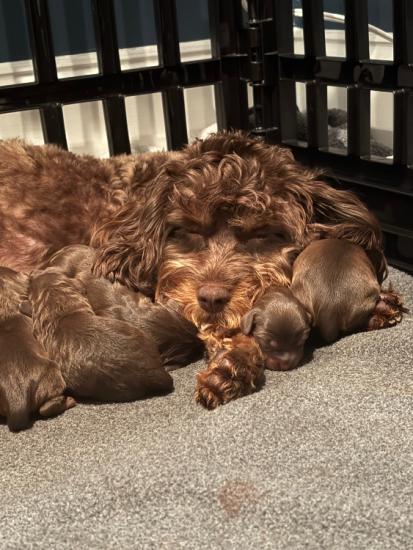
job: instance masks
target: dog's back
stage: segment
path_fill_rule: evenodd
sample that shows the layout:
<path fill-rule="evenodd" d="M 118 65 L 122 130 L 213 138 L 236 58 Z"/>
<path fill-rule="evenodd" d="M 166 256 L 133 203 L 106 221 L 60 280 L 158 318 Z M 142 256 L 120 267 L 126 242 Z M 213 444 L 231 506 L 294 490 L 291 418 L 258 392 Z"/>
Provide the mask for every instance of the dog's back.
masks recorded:
<path fill-rule="evenodd" d="M 314 326 L 319 330 L 324 340 L 328 342 L 334 341 L 340 333 L 347 333 L 367 327 L 368 320 L 376 305 L 380 295 L 380 288 L 374 268 L 365 251 L 359 246 L 355 245 L 348 241 L 335 239 L 324 239 L 312 243 L 299 255 L 294 263 L 291 289 L 295 295 L 312 314 Z"/>

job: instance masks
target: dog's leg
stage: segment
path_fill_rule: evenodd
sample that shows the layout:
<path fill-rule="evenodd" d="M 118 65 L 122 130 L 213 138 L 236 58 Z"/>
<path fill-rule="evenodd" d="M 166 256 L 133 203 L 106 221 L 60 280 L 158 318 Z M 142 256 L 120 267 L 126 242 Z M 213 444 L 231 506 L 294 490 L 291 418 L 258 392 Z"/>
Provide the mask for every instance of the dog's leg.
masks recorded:
<path fill-rule="evenodd" d="M 222 349 L 214 354 L 208 365 L 207 369 L 198 373 L 197 378 L 197 386 L 195 394 L 196 401 L 209 409 L 213 409 L 232 400 L 255 392 L 262 384 L 264 380 L 264 368 L 262 355 L 254 340 L 250 337 L 239 334 L 231 339 L 230 349 Z"/>
<path fill-rule="evenodd" d="M 401 322 L 404 313 L 409 312 L 404 306 L 401 296 L 390 286 L 387 290 L 382 289 L 379 299 L 373 312 L 368 322 L 367 330 L 376 330 L 393 326 Z"/>

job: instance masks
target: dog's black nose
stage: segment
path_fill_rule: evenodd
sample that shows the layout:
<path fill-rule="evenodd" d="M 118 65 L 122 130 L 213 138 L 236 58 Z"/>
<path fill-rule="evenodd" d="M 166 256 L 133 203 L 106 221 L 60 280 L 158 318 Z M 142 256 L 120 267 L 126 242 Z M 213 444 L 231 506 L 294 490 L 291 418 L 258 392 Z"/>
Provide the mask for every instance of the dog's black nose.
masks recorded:
<path fill-rule="evenodd" d="M 198 301 L 200 306 L 206 311 L 211 313 L 215 313 L 221 311 L 230 300 L 230 292 L 224 287 L 220 285 L 214 284 L 207 284 L 199 288 L 198 293 Z"/>

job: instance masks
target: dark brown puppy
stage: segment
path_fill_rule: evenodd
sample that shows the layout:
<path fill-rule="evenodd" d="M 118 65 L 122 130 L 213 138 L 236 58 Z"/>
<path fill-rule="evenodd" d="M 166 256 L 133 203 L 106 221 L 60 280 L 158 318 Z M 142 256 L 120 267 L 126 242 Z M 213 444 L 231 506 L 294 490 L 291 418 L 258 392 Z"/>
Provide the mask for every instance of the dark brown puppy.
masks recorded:
<path fill-rule="evenodd" d="M 162 366 L 161 359 L 154 342 L 142 332 L 128 323 L 96 316 L 85 295 L 83 285 L 77 280 L 68 278 L 55 266 L 42 271 L 33 273 L 30 280 L 29 295 L 32 311 L 34 334 L 43 345 L 49 354 L 59 365 L 68 387 L 75 395 L 101 401 L 126 401 L 169 392 L 173 387 L 172 379 Z"/>
<path fill-rule="evenodd" d="M 297 366 L 303 354 L 304 344 L 309 336 L 310 328 L 315 327 L 325 342 L 334 342 L 341 334 L 387 327 L 400 322 L 404 309 L 398 294 L 392 291 L 381 291 L 375 269 L 367 254 L 361 247 L 344 240 L 326 239 L 311 243 L 297 258 L 294 264 L 291 288 L 274 288 L 268 291 L 242 320 L 242 329 L 245 334 L 253 333 L 266 357 L 266 367 L 273 370 L 286 370 Z"/>
<path fill-rule="evenodd" d="M 75 278 L 84 288 L 87 299 L 96 315 L 127 322 L 138 328 L 151 337 L 156 343 L 161 356 L 164 367 L 169 371 L 186 365 L 201 357 L 204 350 L 203 342 L 197 336 L 198 332 L 197 327 L 174 309 L 175 304 L 171 302 L 165 305 L 155 304 L 147 297 L 116 282 L 112 284 L 107 280 L 92 274 L 91 268 L 95 260 L 96 251 L 90 247 L 83 245 L 72 245 L 64 248 L 52 256 L 45 266 L 57 268 L 69 277 Z"/>
<path fill-rule="evenodd" d="M 32 322 L 19 312 L 19 303 L 27 296 L 28 277 L 18 273 L 6 267 L 0 267 L 0 416 L 6 417 L 9 428 L 14 431 L 23 429 L 29 426 L 32 413 L 38 413 L 42 416 L 51 416 L 63 412 L 75 404 L 74 399 L 63 395 L 66 385 L 58 367 L 56 363 L 48 359 L 45 352 L 34 338 L 32 332 Z"/>

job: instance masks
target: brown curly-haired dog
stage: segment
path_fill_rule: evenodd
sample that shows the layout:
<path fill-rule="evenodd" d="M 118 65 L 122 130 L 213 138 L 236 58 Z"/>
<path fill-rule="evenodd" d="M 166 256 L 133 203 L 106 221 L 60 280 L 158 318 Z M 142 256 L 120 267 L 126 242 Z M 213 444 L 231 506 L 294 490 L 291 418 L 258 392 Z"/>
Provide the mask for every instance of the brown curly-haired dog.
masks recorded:
<path fill-rule="evenodd" d="M 252 339 L 238 334 L 228 338 L 224 329 L 238 328 L 241 318 L 261 294 L 272 285 L 288 285 L 291 277 L 291 264 L 294 256 L 312 240 L 327 237 L 346 239 L 377 252 L 379 281 L 387 268 L 381 252 L 381 235 L 376 219 L 353 194 L 332 188 L 322 180 L 320 171 L 307 169 L 297 164 L 289 150 L 267 144 L 238 132 L 227 132 L 196 141 L 179 152 L 117 157 L 107 160 L 79 157 L 51 146 L 35 147 L 16 142 L 0 142 L 0 216 L 4 238 L 0 245 L 0 263 L 23 270 L 38 265 L 39 261 L 67 244 L 90 242 L 99 249 L 95 271 L 151 295 L 161 302 L 172 299 L 180 304 L 183 314 L 198 326 L 210 356 L 210 364 L 207 370 L 199 374 L 196 395 L 198 401 L 210 408 L 255 390 L 263 377 L 259 350 Z"/>

